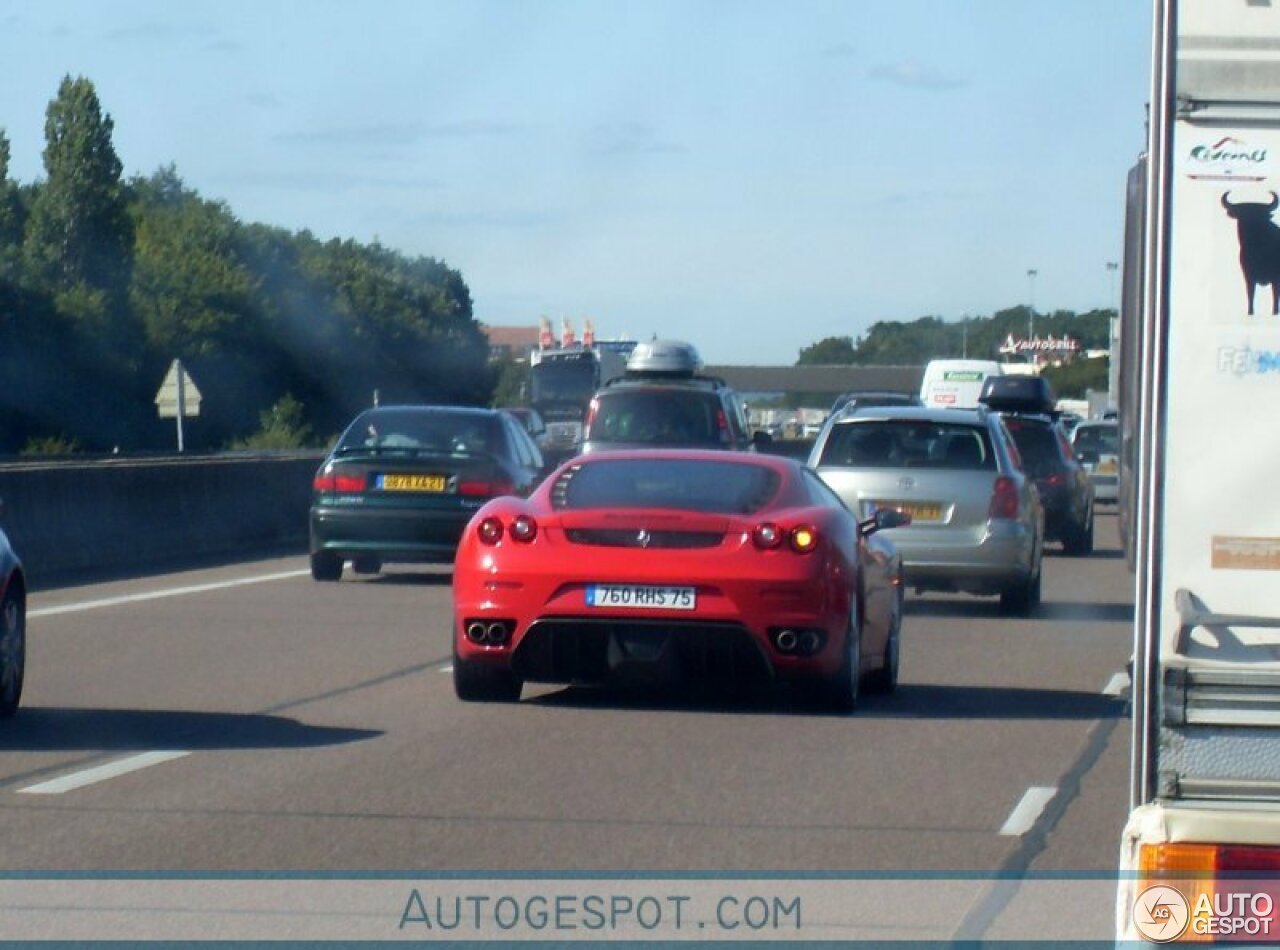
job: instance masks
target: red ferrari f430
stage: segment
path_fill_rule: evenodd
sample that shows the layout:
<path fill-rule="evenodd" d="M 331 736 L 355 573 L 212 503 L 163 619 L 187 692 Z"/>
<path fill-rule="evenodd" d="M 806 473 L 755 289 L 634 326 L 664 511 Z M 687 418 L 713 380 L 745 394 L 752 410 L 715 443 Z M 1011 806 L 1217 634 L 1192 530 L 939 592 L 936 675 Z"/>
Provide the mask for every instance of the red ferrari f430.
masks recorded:
<path fill-rule="evenodd" d="M 802 697 L 842 711 L 854 708 L 862 685 L 890 692 L 897 684 L 903 609 L 901 562 L 883 530 L 907 524 L 908 516 L 886 508 L 861 523 L 814 473 L 794 460 L 762 454 L 683 450 L 648 450 L 582 456 L 561 466 L 527 498 L 496 497 L 475 514 L 462 535 L 454 568 L 454 683 L 459 698 L 475 701 L 516 701 L 525 682 L 592 683 L 618 680 L 706 682 L 720 680 L 791 683 Z"/>

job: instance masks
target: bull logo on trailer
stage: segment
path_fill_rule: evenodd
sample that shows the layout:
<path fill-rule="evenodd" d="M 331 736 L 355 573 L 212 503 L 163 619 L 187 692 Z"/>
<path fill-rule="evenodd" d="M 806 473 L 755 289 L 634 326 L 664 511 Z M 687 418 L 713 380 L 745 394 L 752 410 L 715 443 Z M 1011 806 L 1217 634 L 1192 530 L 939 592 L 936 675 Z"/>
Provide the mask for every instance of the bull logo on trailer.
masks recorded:
<path fill-rule="evenodd" d="M 1270 192 L 1271 198 L 1269 202 L 1231 202 L 1229 191 L 1222 194 L 1221 203 L 1228 216 L 1236 221 L 1240 252 L 1239 257 L 1241 270 L 1245 283 L 1248 315 L 1254 315 L 1254 300 L 1257 287 L 1266 284 L 1271 286 L 1272 302 L 1271 315 L 1280 314 L 1280 228 L 1272 219 L 1272 215 L 1280 204 L 1280 199 L 1275 192 Z"/>

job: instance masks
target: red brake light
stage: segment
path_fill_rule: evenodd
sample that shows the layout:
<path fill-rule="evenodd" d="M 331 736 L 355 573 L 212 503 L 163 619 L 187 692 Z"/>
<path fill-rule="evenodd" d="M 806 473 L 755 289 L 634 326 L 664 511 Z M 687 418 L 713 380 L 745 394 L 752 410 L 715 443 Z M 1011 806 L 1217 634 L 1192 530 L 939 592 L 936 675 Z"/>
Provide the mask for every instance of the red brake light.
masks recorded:
<path fill-rule="evenodd" d="M 731 440 L 727 418 L 723 409 L 717 409 L 716 418 L 717 429 L 722 442 L 727 442 Z"/>
<path fill-rule="evenodd" d="M 1060 472 L 1056 472 L 1046 476 L 1039 480 L 1044 486 L 1051 488 L 1057 488 L 1063 486 L 1066 482 L 1066 475 Z"/>
<path fill-rule="evenodd" d="M 525 543 L 532 542 L 537 534 L 537 523 L 531 516 L 522 514 L 516 517 L 510 525 L 510 535 L 514 541 Z"/>
<path fill-rule="evenodd" d="M 313 489 L 318 492 L 358 493 L 365 491 L 368 483 L 364 474 L 318 473 L 313 480 Z"/>
<path fill-rule="evenodd" d="M 789 538 L 792 549 L 799 553 L 809 553 L 817 547 L 818 539 L 818 534 L 815 528 L 807 525 L 799 525 L 790 531 Z"/>
<path fill-rule="evenodd" d="M 1016 519 L 1019 513 L 1020 501 L 1016 483 L 1013 479 L 1007 476 L 1000 476 L 995 479 L 988 515 L 989 519 Z"/>
<path fill-rule="evenodd" d="M 596 418 L 598 412 L 599 404 L 597 399 L 592 399 L 589 404 L 588 410 L 584 424 L 584 429 L 589 430 Z"/>
<path fill-rule="evenodd" d="M 782 542 L 782 533 L 776 524 L 770 523 L 762 523 L 755 528 L 752 534 L 752 540 L 756 547 L 762 550 L 776 549 Z"/>
<path fill-rule="evenodd" d="M 488 545 L 496 545 L 501 539 L 503 535 L 503 527 L 501 522 L 498 518 L 490 516 L 482 520 L 477 527 L 477 534 L 481 543 Z"/>
<path fill-rule="evenodd" d="M 473 497 L 494 497 L 504 495 L 514 494 L 514 487 L 512 483 L 505 481 L 497 481 L 493 482 L 476 480 L 458 482 L 458 495 Z"/>

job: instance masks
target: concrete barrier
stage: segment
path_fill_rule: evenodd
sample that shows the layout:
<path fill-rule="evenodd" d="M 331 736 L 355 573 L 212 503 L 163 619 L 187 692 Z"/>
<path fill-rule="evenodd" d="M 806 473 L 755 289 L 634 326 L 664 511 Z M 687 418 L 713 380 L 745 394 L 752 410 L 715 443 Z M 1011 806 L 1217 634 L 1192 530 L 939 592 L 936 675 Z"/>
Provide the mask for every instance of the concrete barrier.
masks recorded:
<path fill-rule="evenodd" d="M 311 479 L 323 456 L 318 452 L 173 456 L 66 461 L 0 463 L 0 496 L 6 509 L 1 523 L 24 563 L 32 587 L 79 572 L 136 570 L 204 557 L 306 547 Z"/>

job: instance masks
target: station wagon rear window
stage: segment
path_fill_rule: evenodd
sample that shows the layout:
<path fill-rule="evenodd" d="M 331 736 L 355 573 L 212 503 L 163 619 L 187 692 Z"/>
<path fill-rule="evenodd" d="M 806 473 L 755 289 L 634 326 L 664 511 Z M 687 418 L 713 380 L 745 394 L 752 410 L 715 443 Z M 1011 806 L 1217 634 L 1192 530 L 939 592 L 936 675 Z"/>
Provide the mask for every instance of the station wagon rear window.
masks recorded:
<path fill-rule="evenodd" d="M 590 441 L 595 442 L 609 442 L 670 445 L 715 443 L 719 441 L 719 401 L 715 394 L 695 391 L 634 390 L 598 395 L 598 407 L 590 428 Z"/>
<path fill-rule="evenodd" d="M 552 502 L 555 508 L 566 510 L 609 508 L 665 508 L 713 513 L 752 513 L 766 506 L 778 492 L 782 480 L 774 469 L 759 464 L 675 459 L 601 459 L 572 467 L 561 475 L 552 489 Z"/>
<path fill-rule="evenodd" d="M 996 464 L 988 432 L 984 427 L 951 423 L 908 420 L 878 420 L 837 424 L 830 430 L 818 465 L 874 469 L 925 468 L 969 470 L 993 470 Z"/>

